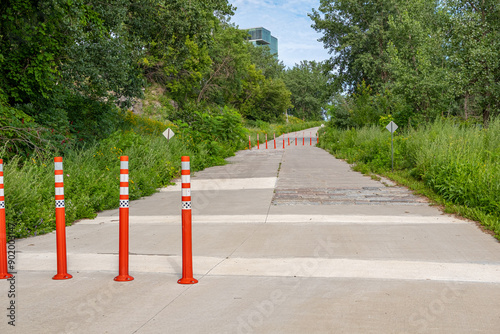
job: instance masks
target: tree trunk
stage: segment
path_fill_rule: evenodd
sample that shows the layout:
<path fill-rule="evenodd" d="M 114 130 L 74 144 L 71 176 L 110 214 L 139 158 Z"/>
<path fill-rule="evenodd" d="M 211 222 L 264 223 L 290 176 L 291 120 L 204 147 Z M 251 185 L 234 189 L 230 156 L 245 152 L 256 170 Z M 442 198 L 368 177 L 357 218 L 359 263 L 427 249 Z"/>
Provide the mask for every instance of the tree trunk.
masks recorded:
<path fill-rule="evenodd" d="M 469 96 L 469 92 L 467 92 L 465 93 L 464 102 L 464 114 L 465 120 L 468 120 L 468 108 Z"/>
<path fill-rule="evenodd" d="M 488 104 L 483 110 L 483 125 L 486 129 L 488 127 L 490 116 L 490 104 Z"/>

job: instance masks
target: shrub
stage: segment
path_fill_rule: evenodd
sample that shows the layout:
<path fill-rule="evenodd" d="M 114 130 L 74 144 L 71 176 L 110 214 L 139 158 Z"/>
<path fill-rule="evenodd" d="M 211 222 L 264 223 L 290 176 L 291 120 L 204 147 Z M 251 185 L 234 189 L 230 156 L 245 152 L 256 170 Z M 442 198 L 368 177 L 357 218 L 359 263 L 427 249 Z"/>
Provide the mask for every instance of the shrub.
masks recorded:
<path fill-rule="evenodd" d="M 396 132 L 394 139 L 394 169 L 408 171 L 411 176 L 421 181 L 447 202 L 466 207 L 475 211 L 475 218 L 495 222 L 487 224 L 500 236 L 500 165 L 498 161 L 500 157 L 500 118 L 492 120 L 488 129 L 473 125 L 461 124 L 453 120 L 438 120 L 417 130 L 412 129 Z M 340 158 L 346 159 L 351 163 L 366 165 L 370 171 L 378 173 L 388 173 L 391 167 L 390 150 L 390 132 L 375 126 L 348 130 L 340 130 L 330 125 L 321 131 L 320 146 L 326 149 Z"/>

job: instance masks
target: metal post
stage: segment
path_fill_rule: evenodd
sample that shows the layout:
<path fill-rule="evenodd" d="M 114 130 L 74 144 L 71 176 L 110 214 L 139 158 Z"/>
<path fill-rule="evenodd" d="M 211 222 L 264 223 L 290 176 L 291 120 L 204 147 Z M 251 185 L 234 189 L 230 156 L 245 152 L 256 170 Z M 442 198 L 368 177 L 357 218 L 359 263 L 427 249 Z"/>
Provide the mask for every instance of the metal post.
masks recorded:
<path fill-rule="evenodd" d="M 391 130 L 391 169 L 393 173 L 394 169 L 394 159 L 393 155 L 394 157 L 393 141 L 393 133 Z"/>

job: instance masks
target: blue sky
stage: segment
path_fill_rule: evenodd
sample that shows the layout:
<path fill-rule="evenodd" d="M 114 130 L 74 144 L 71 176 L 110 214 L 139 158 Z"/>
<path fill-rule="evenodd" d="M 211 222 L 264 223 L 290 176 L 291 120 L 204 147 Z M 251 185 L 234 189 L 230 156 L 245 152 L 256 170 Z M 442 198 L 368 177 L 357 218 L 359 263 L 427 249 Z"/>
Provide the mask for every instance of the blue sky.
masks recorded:
<path fill-rule="evenodd" d="M 320 0 L 290 0 L 286 1 L 260 0 L 229 0 L 229 3 L 238 8 L 231 20 L 242 29 L 257 27 L 263 27 L 271 31 L 272 35 L 278 38 L 278 48 L 279 58 L 286 66 L 291 67 L 303 60 L 310 60 L 322 61 L 331 57 L 323 47 L 323 42 L 316 41 L 323 35 L 318 33 L 311 27 L 312 21 L 307 14 L 312 12 L 312 8 L 318 9 Z"/>

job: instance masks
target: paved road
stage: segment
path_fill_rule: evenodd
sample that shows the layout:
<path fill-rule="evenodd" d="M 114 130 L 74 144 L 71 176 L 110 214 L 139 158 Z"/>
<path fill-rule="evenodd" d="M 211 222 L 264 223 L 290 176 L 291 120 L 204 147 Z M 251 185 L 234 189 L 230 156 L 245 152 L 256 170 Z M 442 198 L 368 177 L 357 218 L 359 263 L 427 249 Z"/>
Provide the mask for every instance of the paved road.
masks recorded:
<path fill-rule="evenodd" d="M 26 333 L 386 333 L 500 333 L 500 245 L 495 239 L 479 230 L 474 223 L 444 215 L 421 198 L 388 181 L 379 182 L 352 171 L 348 165 L 316 147 L 295 145 L 292 134 L 292 145 L 282 149 L 282 140 L 278 139 L 278 149 L 255 149 L 238 152 L 226 166 L 209 168 L 192 178 L 193 214 L 194 271 L 199 283 L 194 285 L 176 284 L 181 272 L 180 186 L 169 187 L 154 195 L 131 203 L 130 272 L 135 281 L 120 283 L 112 281 L 118 271 L 118 210 L 102 212 L 95 220 L 85 220 L 67 228 L 68 268 L 74 279 L 56 282 L 51 279 L 56 270 L 55 233 L 16 241 L 18 269 L 16 280 L 16 328 L 7 325 L 8 282 L 0 280 L 1 332 Z"/>

